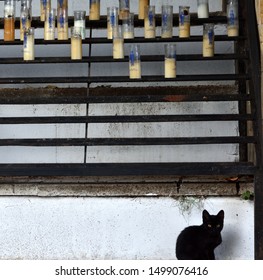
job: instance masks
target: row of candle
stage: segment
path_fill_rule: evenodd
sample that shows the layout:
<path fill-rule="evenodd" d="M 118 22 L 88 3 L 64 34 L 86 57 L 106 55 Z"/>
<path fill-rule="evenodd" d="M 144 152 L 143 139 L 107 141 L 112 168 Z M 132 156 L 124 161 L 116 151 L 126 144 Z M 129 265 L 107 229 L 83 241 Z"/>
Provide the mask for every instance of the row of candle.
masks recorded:
<path fill-rule="evenodd" d="M 44 40 L 55 40 L 55 20 L 57 14 L 57 36 L 58 40 L 68 40 L 68 0 L 57 0 L 57 9 L 51 9 L 51 0 L 41 1 L 41 20 L 45 21 L 44 28 Z M 129 1 L 120 1 L 119 7 L 107 7 L 107 39 L 113 39 L 113 29 L 118 27 L 120 17 L 122 20 L 123 38 L 134 38 L 134 14 L 129 12 Z M 155 6 L 150 6 L 148 1 L 142 1 L 140 5 L 139 16 L 144 18 L 144 34 L 145 38 L 156 38 L 155 13 Z M 14 20 L 15 22 L 14 14 L 15 6 L 13 0 L 5 0 L 5 7 L 4 36 L 4 41 L 13 41 L 15 37 Z M 169 38 L 173 36 L 173 6 L 169 5 L 162 5 L 162 15 L 161 38 Z M 227 7 L 228 25 L 228 36 L 238 36 L 238 4 L 237 0 L 230 0 Z M 185 38 L 190 36 L 190 7 L 186 6 L 179 6 L 179 37 Z M 31 0 L 21 0 L 20 35 L 22 41 L 24 36 L 24 30 L 28 29 L 31 25 L 31 12 L 32 14 Z M 86 11 L 74 11 L 74 26 L 79 29 L 82 39 L 85 39 Z M 209 16 L 208 0 L 198 0 L 198 13 L 199 17 L 204 17 Z M 91 17 L 91 11 L 99 11 L 100 1 L 90 1 L 90 6 L 94 5 L 98 5 L 98 7 L 90 9 L 90 19 L 98 19 L 93 15 L 98 13 L 93 12 Z M 141 10 L 144 9 L 143 17 Z M 125 3 L 128 8 L 125 10 Z"/>
<path fill-rule="evenodd" d="M 165 44 L 165 78 L 176 78 L 176 44 Z M 203 57 L 210 57 L 214 56 L 214 24 L 205 24 L 203 34 Z M 129 55 L 130 64 L 130 78 L 141 78 L 140 49 L 139 45 L 132 45 Z M 29 28 L 25 33 L 23 45 L 24 57 L 26 61 L 35 59 L 34 44 L 34 28 Z M 72 27 L 71 46 L 71 60 L 82 60 L 82 40 L 81 36 L 74 36 L 74 27 Z M 113 59 L 124 59 L 124 48 L 123 39 L 113 39 Z"/>

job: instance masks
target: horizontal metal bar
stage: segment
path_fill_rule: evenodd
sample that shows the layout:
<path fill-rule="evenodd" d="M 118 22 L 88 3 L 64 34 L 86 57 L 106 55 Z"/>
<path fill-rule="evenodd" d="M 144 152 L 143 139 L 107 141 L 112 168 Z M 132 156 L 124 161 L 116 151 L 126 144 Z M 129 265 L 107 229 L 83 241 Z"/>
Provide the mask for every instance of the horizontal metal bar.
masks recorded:
<path fill-rule="evenodd" d="M 92 104 L 109 103 L 134 103 L 141 102 L 139 103 L 156 102 L 200 102 L 204 101 L 208 102 L 213 101 L 248 101 L 252 99 L 250 95 L 224 94 L 213 95 L 207 94 L 191 94 L 183 95 L 178 94 L 162 95 L 134 95 L 136 96 L 129 95 L 97 96 L 77 96 L 73 94 L 70 96 L 63 96 L 54 94 L 51 99 L 49 95 L 47 96 L 33 96 L 27 97 L 21 96 L 17 97 L 2 95 L 0 97 L 0 104 L 4 105 L 13 104 L 18 104 L 22 105 L 33 104 L 81 104 L 88 103 Z"/>
<path fill-rule="evenodd" d="M 255 137 L 250 136 L 242 137 L 244 136 L 238 137 L 232 136 L 234 137 L 193 137 L 165 138 L 166 137 L 158 138 L 95 138 L 91 138 L 87 139 L 81 138 L 52 138 L 30 139 L 0 139 L 0 146 L 37 146 L 41 147 L 52 146 L 131 146 L 154 145 L 193 145 L 214 144 L 251 143 L 255 143 Z"/>
<path fill-rule="evenodd" d="M 170 78 L 168 79 L 163 76 L 144 76 L 140 79 L 131 79 L 127 76 L 97 76 L 85 77 L 81 76 L 71 77 L 16 77 L 0 78 L 0 84 L 36 84 L 49 83 L 47 84 L 64 83 L 116 83 L 131 82 L 135 83 L 139 81 L 142 82 L 163 82 L 172 81 L 176 82 L 193 81 L 222 81 L 247 80 L 250 78 L 248 74 L 214 74 L 210 75 L 179 75 L 175 78 Z"/>
<path fill-rule="evenodd" d="M 101 176 L 152 176 L 163 176 L 174 175 L 183 176 L 190 175 L 195 176 L 200 175 L 204 176 L 207 175 L 214 175 L 234 176 L 242 174 L 243 175 L 254 175 L 257 169 L 252 163 L 242 162 L 224 162 L 216 163 L 212 162 L 180 163 L 107 163 L 69 164 L 0 164 L 0 176 Z"/>
<path fill-rule="evenodd" d="M 53 64 L 84 63 L 98 63 L 129 62 L 129 57 L 127 56 L 123 59 L 114 60 L 112 56 L 94 56 L 90 57 L 86 56 L 79 60 L 73 60 L 69 57 L 36 57 L 35 60 L 29 61 L 24 61 L 22 57 L 18 58 L 1 58 L 0 63 L 5 65 L 10 64 L 38 64 L 43 63 L 50 64 L 55 63 Z M 196 54 L 192 55 L 177 55 L 176 60 L 179 61 L 207 61 L 238 60 L 242 59 L 243 60 L 249 58 L 245 55 L 239 56 L 235 54 L 216 54 L 212 57 L 204 57 L 200 54 Z M 164 61 L 164 55 L 141 55 L 141 62 L 159 62 Z"/>
<path fill-rule="evenodd" d="M 105 116 L 67 116 L 35 117 L 0 117 L 0 124 L 41 124 L 76 123 L 135 123 L 158 122 L 186 122 L 209 121 L 244 121 L 253 120 L 253 116 L 248 114 L 244 115 L 236 114 L 205 114 L 201 115 L 133 115 L 129 116 L 125 115 Z"/>
<path fill-rule="evenodd" d="M 195 35 L 188 38 L 181 38 L 177 36 L 173 36 L 172 38 L 162 38 L 158 36 L 156 38 L 152 38 L 136 37 L 133 39 L 124 39 L 124 43 L 154 43 L 177 42 L 202 42 L 203 40 L 203 36 L 199 36 Z M 71 39 L 65 40 L 45 40 L 40 38 L 36 38 L 35 41 L 35 45 L 66 45 L 71 43 Z M 112 40 L 110 39 L 99 37 L 96 37 L 92 38 L 86 38 L 82 40 L 82 44 L 84 45 L 88 44 L 112 44 Z M 215 36 L 215 40 L 216 42 L 229 41 L 240 41 L 245 40 L 245 37 L 241 36 L 233 37 L 229 37 L 226 35 L 217 35 Z M 2 40 L 0 40 L 0 45 L 12 46 L 13 45 L 23 45 L 23 42 L 19 39 L 17 39 L 13 41 L 6 41 Z"/>

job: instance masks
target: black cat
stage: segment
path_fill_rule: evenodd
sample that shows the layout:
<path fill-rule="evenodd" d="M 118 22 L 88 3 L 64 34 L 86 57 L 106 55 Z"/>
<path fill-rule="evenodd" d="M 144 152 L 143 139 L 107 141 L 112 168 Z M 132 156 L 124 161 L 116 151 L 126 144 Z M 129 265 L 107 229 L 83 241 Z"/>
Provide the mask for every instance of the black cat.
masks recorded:
<path fill-rule="evenodd" d="M 210 215 L 207 210 L 203 210 L 203 224 L 199 226 L 190 226 L 184 229 L 179 235 L 176 242 L 176 256 L 178 260 L 215 260 L 214 250 L 222 241 L 221 232 L 223 228 L 224 216 L 224 211 L 222 210 L 216 215 Z"/>

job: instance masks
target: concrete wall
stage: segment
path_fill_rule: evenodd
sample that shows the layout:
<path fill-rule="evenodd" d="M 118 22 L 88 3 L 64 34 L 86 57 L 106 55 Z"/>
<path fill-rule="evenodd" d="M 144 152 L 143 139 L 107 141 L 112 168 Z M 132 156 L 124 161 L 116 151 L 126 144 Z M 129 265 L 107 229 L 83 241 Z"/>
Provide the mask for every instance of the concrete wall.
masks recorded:
<path fill-rule="evenodd" d="M 224 209 L 225 213 L 225 224 L 222 233 L 223 242 L 216 250 L 216 259 L 253 259 L 253 203 L 235 198 L 219 198 L 201 199 L 190 197 L 184 200 L 176 200 L 169 198 L 53 198 L 16 197 L 0 197 L 0 259 L 7 259 L 175 259 L 175 244 L 177 236 L 184 227 L 195 224 L 201 224 L 201 212 L 205 208 L 212 214 L 217 214 L 219 210 Z"/>

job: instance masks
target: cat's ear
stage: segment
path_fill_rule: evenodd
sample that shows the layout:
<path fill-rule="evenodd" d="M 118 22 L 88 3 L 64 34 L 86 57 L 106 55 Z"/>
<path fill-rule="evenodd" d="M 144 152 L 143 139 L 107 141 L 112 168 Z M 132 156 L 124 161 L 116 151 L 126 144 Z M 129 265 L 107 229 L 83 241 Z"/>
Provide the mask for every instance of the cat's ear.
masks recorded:
<path fill-rule="evenodd" d="M 209 221 L 210 219 L 210 215 L 208 211 L 207 210 L 203 210 L 203 215 L 202 213 L 203 219 L 203 221 Z"/>
<path fill-rule="evenodd" d="M 224 211 L 222 210 L 220 210 L 217 215 L 222 221 L 224 218 Z"/>

